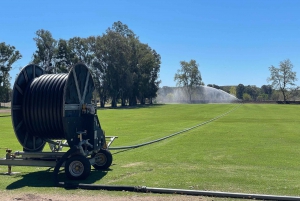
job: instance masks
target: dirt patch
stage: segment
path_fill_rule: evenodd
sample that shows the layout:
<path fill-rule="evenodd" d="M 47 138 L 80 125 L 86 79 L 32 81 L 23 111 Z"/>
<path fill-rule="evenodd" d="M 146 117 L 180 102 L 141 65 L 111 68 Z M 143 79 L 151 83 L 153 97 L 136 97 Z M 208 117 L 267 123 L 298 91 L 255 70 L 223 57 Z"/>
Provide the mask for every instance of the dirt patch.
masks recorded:
<path fill-rule="evenodd" d="M 132 163 L 121 166 L 123 167 L 132 167 L 141 165 L 145 164 L 142 162 L 134 162 L 136 163 Z"/>
<path fill-rule="evenodd" d="M 110 196 L 96 195 L 92 196 L 88 195 L 83 196 L 79 195 L 61 195 L 39 194 L 18 194 L 10 193 L 6 194 L 2 192 L 1 195 L 1 200 L 4 201 L 76 201 L 80 200 L 89 201 L 183 201 L 181 200 L 188 201 L 205 201 L 214 200 L 212 199 L 207 199 L 202 197 L 192 196 L 177 195 L 169 196 L 138 196 L 140 195 L 132 196 Z"/>
<path fill-rule="evenodd" d="M 11 110 L 9 109 L 0 109 L 0 113 L 11 113 Z"/>

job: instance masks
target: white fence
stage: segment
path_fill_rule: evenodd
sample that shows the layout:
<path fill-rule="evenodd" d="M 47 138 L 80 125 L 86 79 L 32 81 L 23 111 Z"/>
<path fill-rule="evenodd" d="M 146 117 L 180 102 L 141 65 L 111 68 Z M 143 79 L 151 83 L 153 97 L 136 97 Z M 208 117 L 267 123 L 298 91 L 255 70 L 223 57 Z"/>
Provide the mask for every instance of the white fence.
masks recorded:
<path fill-rule="evenodd" d="M 0 106 L 3 107 L 11 107 L 11 102 L 7 102 L 7 103 L 0 102 Z"/>

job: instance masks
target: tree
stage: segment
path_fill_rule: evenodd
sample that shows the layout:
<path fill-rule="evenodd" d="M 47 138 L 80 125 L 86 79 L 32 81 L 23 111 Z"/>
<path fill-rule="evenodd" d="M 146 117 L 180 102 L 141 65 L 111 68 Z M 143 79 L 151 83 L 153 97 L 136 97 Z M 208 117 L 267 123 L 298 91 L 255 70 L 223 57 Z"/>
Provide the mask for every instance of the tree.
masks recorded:
<path fill-rule="evenodd" d="M 73 65 L 72 59 L 74 57 L 68 44 L 68 41 L 63 39 L 59 39 L 56 54 L 56 62 L 55 64 L 56 72 L 61 73 L 67 73 L 72 65 Z"/>
<path fill-rule="evenodd" d="M 49 73 L 53 72 L 55 64 L 55 56 L 57 49 L 57 40 L 53 39 L 52 35 L 49 31 L 41 29 L 37 31 L 36 32 L 36 36 L 37 37 L 33 38 L 36 43 L 37 49 L 33 55 L 33 63 L 38 65 L 44 69 L 47 73 Z"/>
<path fill-rule="evenodd" d="M 127 102 L 130 105 L 135 105 L 139 102 L 144 105 L 147 99 L 152 104 L 152 98 L 156 97 L 160 81 L 158 80 L 160 68 L 161 59 L 159 54 L 147 44 L 141 43 L 138 38 L 128 26 L 119 21 L 113 24 L 111 28 L 108 28 L 104 34 L 100 36 L 91 36 L 86 38 L 74 37 L 68 40 L 60 39 L 57 41 L 53 38 L 50 32 L 42 29 L 37 31 L 34 40 L 36 41 L 37 49 L 33 55 L 33 63 L 43 67 L 46 73 L 65 73 L 75 64 L 79 62 L 85 63 L 90 69 L 94 79 L 95 87 L 99 95 L 101 108 L 110 100 L 112 107 L 117 107 L 117 102 L 121 101 L 122 106 L 125 106 Z"/>
<path fill-rule="evenodd" d="M 248 93 L 244 93 L 243 96 L 243 100 L 248 101 L 252 100 L 250 95 Z"/>
<path fill-rule="evenodd" d="M 92 48 L 89 46 L 93 46 L 95 42 L 95 37 L 91 37 L 93 36 L 86 38 L 74 37 L 68 40 L 68 46 L 71 52 L 71 62 L 75 64 L 79 62 L 85 63 L 88 66 L 90 66 L 91 62 L 92 62 L 93 58 Z"/>
<path fill-rule="evenodd" d="M 245 86 L 243 84 L 239 84 L 236 88 L 236 97 L 239 99 L 243 99 L 244 89 L 245 91 Z"/>
<path fill-rule="evenodd" d="M 272 94 L 273 90 L 271 85 L 262 85 L 261 88 L 261 90 L 263 94 L 267 94 L 268 98 L 269 99 L 270 99 Z"/>
<path fill-rule="evenodd" d="M 231 86 L 230 89 L 230 94 L 234 95 L 235 97 L 236 95 L 236 87 L 235 86 Z"/>
<path fill-rule="evenodd" d="M 0 44 L 0 102 L 8 102 L 10 98 L 10 90 L 11 92 L 10 85 L 10 77 L 9 72 L 12 68 L 12 65 L 18 60 L 22 58 L 22 56 L 18 50 L 13 46 L 7 45 L 3 42 L 1 43 Z"/>
<path fill-rule="evenodd" d="M 283 96 L 284 101 L 285 103 L 288 99 L 289 94 L 295 85 L 295 81 L 297 81 L 296 74 L 296 72 L 293 72 L 293 65 L 289 59 L 286 60 L 282 61 L 281 61 L 279 65 L 279 68 L 274 67 L 273 65 L 270 67 L 269 68 L 271 74 L 267 81 L 270 82 L 274 89 L 276 89 L 280 90 Z"/>
<path fill-rule="evenodd" d="M 156 93 L 158 90 L 160 81 L 157 80 L 160 67 L 160 55 L 156 53 L 156 51 L 151 49 L 148 45 L 149 44 L 139 44 L 138 63 L 138 78 L 139 76 L 138 85 L 138 96 L 141 104 L 145 104 L 146 97 L 150 100 L 150 104 L 153 97 L 156 97 Z"/>
<path fill-rule="evenodd" d="M 260 88 L 259 88 L 254 85 L 250 86 L 252 85 L 247 85 L 249 86 L 245 86 L 244 91 L 244 93 L 246 93 L 250 95 L 251 99 L 255 101 L 257 98 L 260 92 Z"/>
<path fill-rule="evenodd" d="M 104 106 L 105 102 L 109 99 L 111 100 L 111 106 L 116 107 L 119 100 L 121 101 L 121 105 L 125 106 L 127 102 L 131 106 L 136 105 L 138 100 L 139 100 L 141 104 L 145 104 L 145 100 L 148 99 L 152 102 L 152 98 L 155 97 L 158 90 L 160 81 L 158 79 L 160 67 L 160 55 L 147 44 L 141 43 L 135 35 L 132 30 L 129 29 L 128 26 L 119 22 L 115 22 L 112 27 L 107 29 L 104 35 L 96 37 L 95 44 L 90 46 L 94 55 L 92 59 L 92 70 L 94 74 L 96 87 L 99 94 L 101 107 Z"/>
<path fill-rule="evenodd" d="M 181 69 L 178 69 L 178 70 L 174 77 L 174 81 L 177 81 L 177 86 L 185 87 L 184 88 L 189 95 L 189 99 L 190 103 L 191 101 L 192 94 L 197 87 L 203 85 L 201 74 L 198 68 L 199 65 L 197 64 L 195 60 L 190 60 L 190 62 L 182 61 L 180 61 Z"/>
<path fill-rule="evenodd" d="M 102 91 L 106 94 L 111 98 L 111 106 L 116 108 L 118 99 L 125 91 L 124 87 L 127 86 L 127 79 L 129 74 L 128 55 L 129 48 L 125 38 L 119 34 L 109 29 L 101 38 L 97 43 L 101 46 L 101 50 L 100 50 L 95 54 L 96 60 L 93 65 L 99 70 L 98 73 L 101 73 L 101 78 L 104 79 L 98 82 L 103 86 L 100 87 L 106 87 Z M 104 94 L 100 95 L 101 98 Z"/>

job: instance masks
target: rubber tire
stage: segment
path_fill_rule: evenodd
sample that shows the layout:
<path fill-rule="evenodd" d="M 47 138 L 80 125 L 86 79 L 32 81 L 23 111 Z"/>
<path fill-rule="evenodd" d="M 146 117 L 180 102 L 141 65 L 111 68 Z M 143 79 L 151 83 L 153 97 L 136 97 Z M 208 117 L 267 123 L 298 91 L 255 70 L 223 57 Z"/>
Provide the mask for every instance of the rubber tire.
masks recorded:
<path fill-rule="evenodd" d="M 91 170 L 91 166 L 89 160 L 85 157 L 81 155 L 76 155 L 71 157 L 66 161 L 65 166 L 65 173 L 68 178 L 74 180 L 81 180 L 86 179 L 89 175 Z M 75 168 L 79 168 L 80 169 L 76 172 Z"/>
<path fill-rule="evenodd" d="M 92 154 L 92 157 L 96 158 L 95 159 L 95 164 L 91 165 L 97 170 L 106 170 L 111 166 L 112 162 L 113 158 L 112 160 L 112 155 L 110 151 L 105 149 L 101 149 L 98 153 L 94 154 Z M 100 162 L 99 160 L 98 165 L 96 161 L 97 160 L 96 157 L 99 157 Z"/>

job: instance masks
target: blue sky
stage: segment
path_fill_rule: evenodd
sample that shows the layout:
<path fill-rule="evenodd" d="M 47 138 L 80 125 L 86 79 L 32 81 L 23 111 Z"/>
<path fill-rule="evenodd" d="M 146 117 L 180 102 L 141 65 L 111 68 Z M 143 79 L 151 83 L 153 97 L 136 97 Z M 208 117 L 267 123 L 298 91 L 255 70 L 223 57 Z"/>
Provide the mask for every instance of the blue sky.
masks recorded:
<path fill-rule="evenodd" d="M 141 43 L 146 43 L 160 54 L 162 63 L 160 72 L 161 86 L 176 86 L 174 75 L 180 67 L 179 62 L 184 60 L 189 61 L 194 58 L 199 65 L 199 69 L 205 84 L 230 85 L 236 85 L 240 84 L 261 86 L 268 83 L 267 79 L 270 74 L 268 67 L 272 65 L 278 66 L 280 61 L 290 59 L 300 81 L 300 1 L 296 0 L 183 0 L 163 0 L 140 1 L 126 0 L 104 1 L 100 0 L 82 1 L 75 0 L 69 1 L 44 1 L 32 0 L 26 1 L 11 0 L 0 2 L 0 42 L 15 46 L 24 57 L 14 64 L 11 74 L 12 84 L 19 69 L 32 61 L 32 55 L 36 49 L 34 39 L 37 29 L 45 29 L 50 31 L 55 39 L 69 39 L 76 36 L 83 37 L 102 35 L 108 27 L 112 27 L 113 22 L 120 21 L 130 27 L 140 39 Z M 296 85 L 300 85 L 299 80 Z"/>

